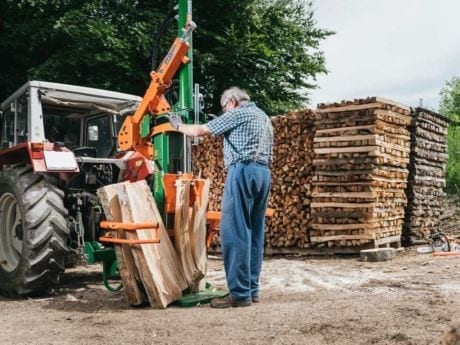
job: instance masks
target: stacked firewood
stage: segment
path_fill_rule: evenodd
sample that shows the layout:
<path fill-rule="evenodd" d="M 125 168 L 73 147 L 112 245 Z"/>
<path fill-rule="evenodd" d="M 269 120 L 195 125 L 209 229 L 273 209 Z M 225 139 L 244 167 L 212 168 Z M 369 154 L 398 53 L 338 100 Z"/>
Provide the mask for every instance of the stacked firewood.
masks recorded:
<path fill-rule="evenodd" d="M 307 228 L 310 217 L 311 187 L 313 151 L 313 127 L 315 115 L 311 110 L 301 110 L 272 118 L 275 136 L 274 155 L 271 167 L 272 175 L 272 185 L 269 203 L 269 207 L 275 209 L 274 215 L 266 219 L 266 246 L 271 247 L 290 247 L 294 246 L 302 248 L 309 246 Z M 194 174 L 201 172 L 202 176 L 212 181 L 209 197 L 209 209 L 219 211 L 226 174 L 223 166 L 222 138 L 215 138 L 209 137 L 202 140 L 199 146 L 194 146 L 192 158 L 194 165 Z"/>
<path fill-rule="evenodd" d="M 267 219 L 267 225 L 266 242 L 268 247 L 293 247 L 304 248 L 309 246 L 307 227 L 310 220 L 311 189 L 313 150 L 313 143 L 314 121 L 315 115 L 313 111 L 307 109 L 280 116 L 274 117 L 272 121 L 275 133 L 274 156 L 271 168 L 272 172 L 272 182 L 271 195 L 268 206 L 276 210 L 273 217 Z"/>
<path fill-rule="evenodd" d="M 447 131 L 449 123 L 448 119 L 434 112 L 421 108 L 416 108 L 413 113 L 413 118 L 411 128 L 411 156 L 409 168 L 409 183 L 406 192 L 409 202 L 406 211 L 404 230 L 404 240 L 409 243 L 414 239 L 425 239 L 429 234 L 438 230 L 446 196 L 443 190 L 445 186 L 445 169 L 448 156 L 447 143 Z"/>
<path fill-rule="evenodd" d="M 310 233 L 310 242 L 317 247 L 351 247 L 378 246 L 384 244 L 399 244 L 404 216 L 404 211 L 407 201 L 405 194 L 407 183 L 410 148 L 410 139 L 409 126 L 411 122 L 411 113 L 409 107 L 387 100 L 375 97 L 347 102 L 318 105 L 314 146 L 315 156 L 311 213 L 312 221 Z"/>
<path fill-rule="evenodd" d="M 223 137 L 217 137 L 209 136 L 200 138 L 199 144 L 192 147 L 192 152 L 193 172 L 195 176 L 201 176 L 212 181 L 209 193 L 209 204 L 208 209 L 211 211 L 220 211 L 220 207 L 226 175 L 226 169 L 224 168 L 223 151 Z"/>

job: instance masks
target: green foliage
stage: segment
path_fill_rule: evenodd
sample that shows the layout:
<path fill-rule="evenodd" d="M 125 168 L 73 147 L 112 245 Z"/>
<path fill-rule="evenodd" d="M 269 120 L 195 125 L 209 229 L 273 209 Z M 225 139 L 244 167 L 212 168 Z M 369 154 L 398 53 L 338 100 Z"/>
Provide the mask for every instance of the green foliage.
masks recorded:
<path fill-rule="evenodd" d="M 0 96 L 2 100 L 26 81 L 34 79 L 82 85 L 133 93 L 142 95 L 149 81 L 153 36 L 165 15 L 178 2 L 173 0 L 146 1 L 98 0 L 29 0 L 13 1 L 0 1 Z M 194 66 L 195 82 L 201 83 L 208 111 L 219 112 L 219 94 L 229 86 L 237 85 L 248 90 L 255 101 L 271 114 L 278 114 L 306 105 L 308 101 L 308 89 L 315 88 L 315 75 L 326 72 L 324 57 L 319 50 L 320 41 L 333 33 L 316 27 L 310 3 L 298 0 L 241 0 L 219 1 L 195 0 L 193 4 L 194 18 L 198 25 L 194 38 Z M 174 23 L 162 40 L 162 57 L 176 34 L 176 28 Z"/>
<path fill-rule="evenodd" d="M 197 19 L 199 26 L 196 36 L 195 51 L 198 78 L 208 92 L 207 96 L 214 94 L 211 106 L 215 112 L 219 110 L 219 94 L 215 94 L 230 86 L 236 85 L 245 88 L 262 107 L 270 114 L 280 114 L 292 109 L 304 106 L 308 103 L 308 93 L 298 91 L 314 88 L 314 79 L 317 74 L 326 72 L 323 54 L 318 50 L 320 41 L 333 33 L 316 28 L 310 3 L 299 1 L 276 0 L 272 1 L 252 1 L 235 1 L 216 2 L 210 7 L 206 1 L 195 1 Z"/>
<path fill-rule="evenodd" d="M 446 85 L 440 92 L 441 97 L 440 104 L 440 112 L 451 119 L 452 123 L 448 132 L 448 144 L 449 156 L 446 169 L 447 191 L 450 193 L 455 193 L 460 194 L 460 130 L 459 126 L 460 116 L 460 78 L 456 77 L 446 83 Z"/>
<path fill-rule="evenodd" d="M 460 194 L 460 129 L 456 127 L 450 126 L 448 134 L 449 156 L 446 168 L 447 191 L 450 193 L 455 193 Z"/>
<path fill-rule="evenodd" d="M 450 81 L 446 82 L 446 86 L 442 89 L 440 93 L 441 97 L 440 104 L 440 112 L 444 115 L 448 117 L 453 121 L 458 122 L 460 121 L 460 77 L 453 77 Z"/>
<path fill-rule="evenodd" d="M 81 1 L 77 0 L 55 1 L 22 0 L 18 2 L 10 1 L 0 9 L 0 73 L 0 100 L 4 98 L 28 80 L 42 80 L 81 85 L 139 94 L 143 95 L 149 79 L 152 36 L 170 5 L 168 1 L 157 1 L 156 8 L 147 2 L 127 2 L 119 0 L 99 0 Z"/>

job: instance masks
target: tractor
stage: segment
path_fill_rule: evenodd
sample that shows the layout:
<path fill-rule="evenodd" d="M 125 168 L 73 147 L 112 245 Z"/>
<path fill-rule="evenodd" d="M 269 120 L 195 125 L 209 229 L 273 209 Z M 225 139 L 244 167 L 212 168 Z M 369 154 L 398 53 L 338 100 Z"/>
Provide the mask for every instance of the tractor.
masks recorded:
<path fill-rule="evenodd" d="M 167 173 L 186 173 L 191 171 L 191 139 L 175 131 L 163 116 L 173 111 L 189 123 L 198 121 L 200 110 L 198 86 L 193 90 L 189 48 L 194 24 L 191 20 L 191 0 L 180 0 L 177 8 L 179 33 L 162 62 L 150 73 L 151 81 L 143 98 L 134 95 L 86 87 L 30 80 L 1 104 L 0 133 L 0 293 L 9 296 L 18 296 L 42 293 L 58 282 L 68 259 L 73 255 L 80 256 L 90 263 L 103 261 L 103 275 L 106 286 L 111 289 L 107 279 L 117 276 L 117 264 L 114 248 L 97 241 L 103 233 L 99 223 L 105 218 L 96 193 L 97 188 L 122 181 L 134 181 L 146 179 L 152 183 L 152 192 L 160 208 L 165 204 L 165 193 L 162 189 L 162 176 Z M 178 70 L 180 74 L 180 90 L 177 102 L 172 108 L 166 96 Z M 169 215 L 164 215 L 167 226 Z"/>
<path fill-rule="evenodd" d="M 134 153 L 130 152 L 115 158 L 117 134 L 125 112 L 140 104 L 141 98 L 137 96 L 71 85 L 34 81 L 29 81 L 2 103 L 1 129 L 0 174 L 0 287 L 1 293 L 12 296 L 44 291 L 58 280 L 65 267 L 65 262 L 70 253 L 82 253 L 86 240 L 90 243 L 98 237 L 98 224 L 103 217 L 96 194 L 97 188 L 123 180 L 127 173 L 128 161 Z"/>

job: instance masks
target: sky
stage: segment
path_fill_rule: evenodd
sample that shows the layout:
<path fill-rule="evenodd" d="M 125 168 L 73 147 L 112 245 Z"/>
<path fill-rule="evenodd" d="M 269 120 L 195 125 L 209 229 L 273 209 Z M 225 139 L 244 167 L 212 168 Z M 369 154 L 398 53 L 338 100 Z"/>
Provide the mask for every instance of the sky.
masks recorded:
<path fill-rule="evenodd" d="M 313 0 L 313 9 L 318 27 L 337 32 L 323 41 L 320 48 L 325 53 L 327 75 L 322 74 L 317 77 L 318 88 L 311 93 L 312 106 L 323 103 L 373 96 L 388 98 L 410 106 L 418 106 L 423 98 L 423 106 L 437 111 L 439 104 L 439 92 L 452 77 L 460 75 L 460 0 Z"/>

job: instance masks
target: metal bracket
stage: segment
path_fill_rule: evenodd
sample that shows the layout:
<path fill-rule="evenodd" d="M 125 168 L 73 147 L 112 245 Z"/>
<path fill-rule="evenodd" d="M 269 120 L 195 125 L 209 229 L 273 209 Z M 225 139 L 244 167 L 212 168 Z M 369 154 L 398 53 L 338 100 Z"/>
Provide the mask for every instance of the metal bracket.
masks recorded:
<path fill-rule="evenodd" d="M 128 223 L 118 222 L 102 221 L 100 224 L 100 228 L 106 229 L 111 231 L 115 231 L 114 236 L 100 236 L 99 241 L 108 243 L 133 245 L 144 244 L 160 243 L 159 233 L 158 232 L 159 226 L 159 222 L 141 223 Z M 119 237 L 118 231 L 132 231 L 141 230 L 144 229 L 152 230 L 154 233 L 153 238 L 140 240 L 138 239 L 124 239 Z"/>

